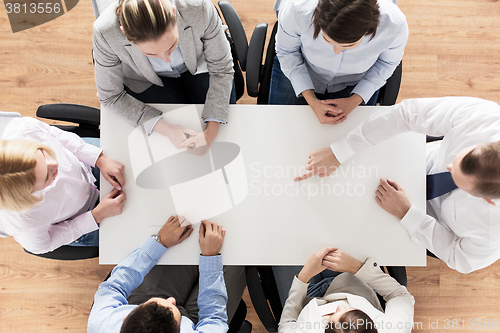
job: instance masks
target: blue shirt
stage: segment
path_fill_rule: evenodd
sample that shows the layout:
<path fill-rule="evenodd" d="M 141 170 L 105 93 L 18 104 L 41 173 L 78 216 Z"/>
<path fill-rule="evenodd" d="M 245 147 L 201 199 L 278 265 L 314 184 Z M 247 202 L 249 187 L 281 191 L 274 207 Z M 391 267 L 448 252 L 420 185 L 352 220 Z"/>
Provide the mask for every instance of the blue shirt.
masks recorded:
<path fill-rule="evenodd" d="M 380 20 L 375 36 L 370 40 L 371 36 L 364 36 L 359 47 L 344 50 L 339 54 L 335 54 L 332 46 L 325 41 L 321 32 L 316 39 L 313 38 L 314 30 L 312 23 L 312 15 L 319 0 L 288 0 L 280 5 L 278 17 L 278 29 L 276 37 L 276 52 L 283 72 L 289 79 L 298 97 L 304 90 L 313 89 L 316 93 L 334 92 L 339 91 L 350 85 L 355 85 L 352 92 L 361 96 L 366 103 L 374 93 L 382 87 L 401 61 L 408 36 L 408 28 L 405 16 L 396 5 L 388 0 L 379 0 Z"/>
<path fill-rule="evenodd" d="M 170 62 L 167 63 L 160 58 L 151 57 L 147 57 L 153 69 L 158 76 L 177 78 L 184 72 L 188 70 L 186 66 L 178 45 L 177 46 L 172 53 L 170 57 Z"/>
<path fill-rule="evenodd" d="M 98 333 L 119 332 L 124 318 L 138 305 L 129 305 L 127 300 L 131 292 L 141 284 L 145 276 L 156 264 L 159 259 L 167 249 L 159 243 L 150 237 L 136 250 L 114 268 L 109 279 L 101 284 L 95 295 L 94 303 L 88 320 L 88 333 Z M 224 332 L 228 331 L 226 310 L 227 294 L 223 274 L 222 255 L 208 257 L 200 256 L 199 273 L 199 293 L 197 302 L 199 309 L 199 320 L 196 327 L 189 318 L 182 315 L 180 329 L 181 333 L 196 332 Z"/>

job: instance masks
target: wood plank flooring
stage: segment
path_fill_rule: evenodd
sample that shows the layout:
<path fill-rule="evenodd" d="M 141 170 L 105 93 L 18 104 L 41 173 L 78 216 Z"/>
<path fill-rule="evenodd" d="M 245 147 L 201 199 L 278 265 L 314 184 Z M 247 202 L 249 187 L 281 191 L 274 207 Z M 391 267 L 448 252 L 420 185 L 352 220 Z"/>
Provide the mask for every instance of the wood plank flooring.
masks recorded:
<path fill-rule="evenodd" d="M 410 30 L 410 36 L 403 60 L 403 77 L 399 99 L 453 95 L 469 95 L 500 102 L 500 3 L 494 0 L 400 0 L 398 4 L 407 17 Z M 0 111 L 17 111 L 27 116 L 34 116 L 38 105 L 57 102 L 76 103 L 99 107 L 94 81 L 91 51 L 93 12 L 89 1 L 80 1 L 73 10 L 53 21 L 22 32 L 12 33 L 4 7 L 0 11 Z M 61 262 L 38 258 L 25 253 L 13 239 L 0 239 L 0 332 L 85 332 L 88 314 L 96 288 L 113 267 L 98 265 L 97 259 L 74 262 Z M 408 268 L 409 290 L 416 297 L 415 321 L 422 324 L 416 327 L 415 332 L 496 332 L 500 329 L 478 329 L 470 326 L 469 319 L 487 319 L 500 321 L 500 263 L 467 275 L 458 274 L 436 259 L 429 259 L 427 268 Z M 232 0 L 232 4 L 238 12 L 249 37 L 255 25 L 260 22 L 274 23 L 276 19 L 272 8 L 273 0 Z M 248 318 L 253 323 L 255 332 L 266 332 L 258 320 L 246 295 L 249 311 Z M 255 103 L 255 99 L 245 96 L 239 103 L 248 104 Z M 454 318 L 458 323 L 456 327 L 452 326 Z M 450 320 L 448 330 L 445 321 Z M 465 320 L 463 329 L 460 320 Z"/>

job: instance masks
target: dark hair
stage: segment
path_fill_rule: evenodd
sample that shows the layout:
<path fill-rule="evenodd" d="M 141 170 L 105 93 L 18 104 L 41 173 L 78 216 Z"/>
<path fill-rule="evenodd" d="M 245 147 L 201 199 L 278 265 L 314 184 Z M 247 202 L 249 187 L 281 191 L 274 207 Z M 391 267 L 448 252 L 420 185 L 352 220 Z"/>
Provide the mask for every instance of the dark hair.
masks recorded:
<path fill-rule="evenodd" d="M 172 3 L 168 0 L 120 0 L 116 12 L 127 39 L 132 42 L 141 42 L 157 40 L 176 24 L 176 16 L 172 7 Z"/>
<path fill-rule="evenodd" d="M 474 176 L 477 181 L 477 183 L 471 193 L 486 199 L 496 199 L 500 198 L 500 142 L 493 142 L 479 145 L 474 148 L 464 156 L 460 163 L 460 169 L 465 175 Z"/>
<path fill-rule="evenodd" d="M 330 322 L 328 326 L 325 330 L 325 333 L 376 333 L 378 332 L 373 321 L 367 314 L 362 311 L 358 309 L 354 309 L 346 312 L 341 316 L 338 322 Z"/>
<path fill-rule="evenodd" d="M 132 311 L 124 320 L 121 328 L 120 333 L 180 333 L 180 324 L 175 319 L 172 312 L 169 308 L 160 305 L 156 302 L 152 302 L 148 303 L 143 303 Z"/>
<path fill-rule="evenodd" d="M 320 0 L 314 11 L 312 18 L 312 24 L 314 27 L 314 37 L 316 40 L 321 30 L 330 38 L 339 43 L 354 43 L 366 35 L 370 35 L 374 38 L 379 22 L 380 12 L 377 0 Z"/>

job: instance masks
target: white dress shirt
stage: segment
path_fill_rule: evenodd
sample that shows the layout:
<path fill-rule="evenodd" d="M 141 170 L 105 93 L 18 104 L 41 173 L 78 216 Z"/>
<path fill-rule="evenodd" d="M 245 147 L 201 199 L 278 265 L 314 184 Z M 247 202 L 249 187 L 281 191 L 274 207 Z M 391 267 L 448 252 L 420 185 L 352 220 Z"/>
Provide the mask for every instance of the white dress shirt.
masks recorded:
<path fill-rule="evenodd" d="M 316 39 L 313 38 L 314 30 L 312 23 L 312 15 L 319 0 L 288 0 L 280 5 L 278 17 L 278 29 L 276 37 L 276 52 L 283 72 L 289 79 L 298 97 L 304 90 L 313 89 L 318 93 L 333 92 L 339 91 L 350 85 L 356 85 L 352 92 L 360 95 L 366 103 L 376 91 L 384 85 L 402 59 L 408 36 L 408 29 L 405 16 L 394 3 L 389 0 L 379 0 L 380 14 L 380 21 L 376 34 L 372 40 L 370 35 L 363 37 L 360 45 L 353 49 L 345 49 L 339 54 L 335 54 L 332 46 L 325 41 L 321 32 Z"/>
<path fill-rule="evenodd" d="M 45 253 L 72 242 L 85 234 L 98 229 L 98 226 L 90 211 L 97 200 L 99 192 L 94 184 L 95 180 L 89 166 L 94 166 L 102 150 L 85 142 L 75 134 L 63 131 L 33 118 L 25 117 L 12 120 L 6 128 L 1 138 L 9 140 L 17 139 L 35 141 L 48 146 L 54 150 L 59 165 L 58 174 L 53 182 L 45 189 L 33 193 L 42 196 L 43 200 L 24 212 L 0 211 L 0 217 L 8 234 L 12 236 L 27 250 L 34 253 Z"/>
<path fill-rule="evenodd" d="M 341 140 L 331 145 L 332 150 L 338 159 L 342 163 L 356 153 L 377 143 L 403 132 L 413 131 L 433 136 L 444 136 L 443 141 L 427 144 L 427 175 L 446 171 L 446 167 L 462 149 L 482 143 L 500 141 L 500 106 L 493 102 L 471 97 L 445 97 L 407 100 L 373 114 Z M 452 268 L 462 273 L 468 273 L 488 266 L 500 258 L 500 202 L 493 206 L 481 198 L 472 196 L 459 188 L 447 194 L 427 201 L 427 215 L 413 205 L 401 221 L 414 242 L 424 245 Z"/>

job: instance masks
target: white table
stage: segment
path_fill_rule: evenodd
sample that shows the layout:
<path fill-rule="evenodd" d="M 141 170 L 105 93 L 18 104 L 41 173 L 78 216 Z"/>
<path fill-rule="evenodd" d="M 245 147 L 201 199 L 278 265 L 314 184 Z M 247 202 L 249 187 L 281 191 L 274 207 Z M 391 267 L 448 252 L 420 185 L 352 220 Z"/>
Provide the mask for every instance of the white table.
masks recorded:
<path fill-rule="evenodd" d="M 338 125 L 321 125 L 308 106 L 275 106 L 231 105 L 228 125 L 221 125 L 215 142 L 231 142 L 240 146 L 248 182 L 248 196 L 233 208 L 210 219 L 224 226 L 227 232 L 222 251 L 225 264 L 266 265 L 302 265 L 312 253 L 326 246 L 335 246 L 361 260 L 370 255 L 383 265 L 426 266 L 425 248 L 413 243 L 397 219 L 380 208 L 373 197 L 381 177 L 388 177 L 399 182 L 405 189 L 411 202 L 425 211 L 425 135 L 410 133 L 397 136 L 365 151 L 348 160 L 329 178 L 314 177 L 299 183 L 293 181 L 294 176 L 303 171 L 309 154 L 314 150 L 327 147 L 330 143 L 340 139 L 364 119 L 381 107 L 359 107 L 348 116 L 346 121 Z M 107 155 L 125 164 L 127 200 L 122 215 L 102 221 L 100 233 L 100 264 L 116 264 L 137 248 L 149 235 L 156 233 L 169 216 L 177 214 L 169 188 L 149 189 L 138 186 L 133 175 L 127 143 L 129 134 L 135 129 L 122 118 L 109 110 L 102 108 L 101 145 Z M 158 263 L 163 264 L 199 264 L 198 223 L 193 234 L 183 243 L 168 250 Z M 179 105 L 153 105 L 164 112 L 183 107 Z M 101 196 L 110 192 L 111 187 L 104 179 L 101 183 Z M 141 160 L 140 153 L 133 153 L 134 160 Z M 200 115 L 203 106 L 196 105 Z"/>

